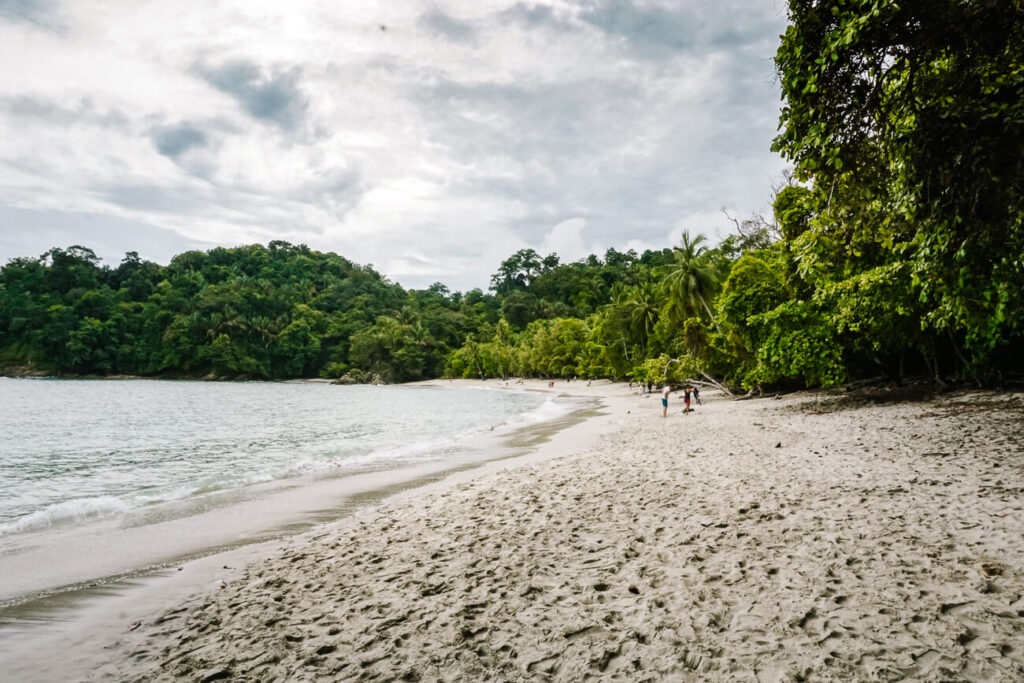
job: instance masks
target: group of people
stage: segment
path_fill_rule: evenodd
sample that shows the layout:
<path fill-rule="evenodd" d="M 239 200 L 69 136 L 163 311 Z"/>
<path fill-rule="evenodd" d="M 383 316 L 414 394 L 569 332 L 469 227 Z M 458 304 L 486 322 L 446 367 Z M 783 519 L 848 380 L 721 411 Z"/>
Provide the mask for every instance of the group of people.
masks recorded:
<path fill-rule="evenodd" d="M 690 384 L 686 384 L 683 388 L 684 396 L 684 407 L 683 414 L 688 414 L 691 410 L 691 396 L 698 405 L 702 405 L 699 396 L 699 388 Z M 662 390 L 662 395 L 663 417 L 667 417 L 668 403 L 669 396 L 672 391 L 672 386 L 666 382 Z"/>

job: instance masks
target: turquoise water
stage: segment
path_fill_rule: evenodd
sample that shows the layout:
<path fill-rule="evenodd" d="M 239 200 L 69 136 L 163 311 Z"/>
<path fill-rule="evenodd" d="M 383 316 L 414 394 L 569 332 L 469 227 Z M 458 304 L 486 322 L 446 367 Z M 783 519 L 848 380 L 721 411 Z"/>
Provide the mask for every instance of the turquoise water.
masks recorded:
<path fill-rule="evenodd" d="M 330 477 L 402 467 L 449 458 L 469 435 L 498 426 L 542 420 L 556 410 L 544 396 L 534 393 L 462 388 L 402 386 L 338 386 L 321 383 L 227 383 L 133 380 L 53 380 L 0 378 L 0 537 L 83 524 L 128 514 L 147 506 L 190 499 L 304 475 Z"/>

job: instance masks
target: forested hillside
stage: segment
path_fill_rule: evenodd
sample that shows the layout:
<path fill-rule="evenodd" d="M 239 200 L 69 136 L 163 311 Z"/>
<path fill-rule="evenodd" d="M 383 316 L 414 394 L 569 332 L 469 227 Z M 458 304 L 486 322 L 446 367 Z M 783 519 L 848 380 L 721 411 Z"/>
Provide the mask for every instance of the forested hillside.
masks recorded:
<path fill-rule="evenodd" d="M 632 269 L 647 269 L 643 259 L 609 250 L 604 262 L 594 257 L 579 263 L 561 265 L 554 254 L 542 261 L 527 249 L 508 259 L 494 279 L 494 293 L 452 293 L 441 283 L 424 290 L 405 290 L 368 267 L 356 265 L 340 256 L 282 242 L 179 254 L 166 266 L 144 261 L 130 252 L 117 268 L 103 267 L 90 249 L 79 246 L 52 249 L 39 258 L 14 258 L 0 270 L 0 361 L 9 368 L 30 366 L 58 375 L 126 375 L 270 379 L 349 376 L 364 380 L 403 381 L 443 375 L 452 352 L 470 340 L 491 338 L 501 331 L 519 330 L 539 319 L 589 315 L 610 299 L 614 284 L 628 278 Z M 644 258 L 653 262 L 663 255 L 649 252 Z"/>
<path fill-rule="evenodd" d="M 53 249 L 38 259 L 14 259 L 0 270 L 0 364 L 37 367 L 58 374 L 128 374 L 233 378 L 341 377 L 398 381 L 440 376 L 632 377 L 646 382 L 699 376 L 730 388 L 832 386 L 857 378 L 925 374 L 936 381 L 963 380 L 992 383 L 1019 380 L 1024 364 L 1024 13 L 1019 2 L 943 0 L 837 0 L 831 3 L 790 0 L 789 25 L 775 59 L 785 103 L 774 148 L 794 165 L 794 178 L 776 190 L 772 216 L 736 221 L 736 233 L 714 246 L 684 231 L 676 247 L 639 254 L 612 250 L 571 264 L 524 249 L 500 264 L 488 292 L 451 293 L 444 285 L 409 291 L 337 255 L 280 242 L 181 254 L 164 267 L 129 254 L 117 268 L 101 267 L 88 248 Z"/>

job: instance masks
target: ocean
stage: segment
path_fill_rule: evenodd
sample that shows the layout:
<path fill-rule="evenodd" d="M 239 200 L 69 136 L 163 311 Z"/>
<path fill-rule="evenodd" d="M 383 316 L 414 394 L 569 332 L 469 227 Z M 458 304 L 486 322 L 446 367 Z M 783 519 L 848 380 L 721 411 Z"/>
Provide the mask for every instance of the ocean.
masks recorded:
<path fill-rule="evenodd" d="M 431 386 L 340 386 L 317 382 L 271 383 L 249 382 L 227 383 L 143 380 L 0 379 L 0 576 L 0 606 L 74 587 L 281 534 L 340 516 L 348 499 L 363 492 L 404 485 L 425 474 L 448 471 L 494 457 L 493 435 L 560 418 L 572 408 L 551 395 L 486 388 Z"/>

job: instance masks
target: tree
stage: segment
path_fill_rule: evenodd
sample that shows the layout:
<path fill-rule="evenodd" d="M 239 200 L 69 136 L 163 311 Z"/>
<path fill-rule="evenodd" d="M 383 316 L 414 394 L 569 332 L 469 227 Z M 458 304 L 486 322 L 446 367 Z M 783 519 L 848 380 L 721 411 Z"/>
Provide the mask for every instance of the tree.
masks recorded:
<path fill-rule="evenodd" d="M 99 283 L 101 271 L 98 258 L 92 250 L 81 246 L 72 246 L 65 250 L 54 248 L 46 252 L 41 259 L 48 267 L 46 274 L 47 284 L 51 291 L 67 293 L 76 290 L 83 290 L 95 288 Z"/>
<path fill-rule="evenodd" d="M 540 273 L 543 263 L 538 253 L 532 249 L 521 249 L 502 263 L 497 273 L 492 276 L 491 280 L 490 289 L 502 295 L 507 295 L 514 291 L 528 288 L 535 276 Z"/>
<path fill-rule="evenodd" d="M 992 372 L 991 353 L 1024 333 L 1024 157 L 1019 143 L 1024 137 L 1024 12 L 1018 0 L 835 0 L 825 3 L 808 0 L 789 0 L 789 25 L 775 59 L 785 102 L 774 148 L 795 163 L 799 177 L 812 182 L 824 208 L 813 230 L 834 240 L 850 257 L 871 259 L 870 268 L 901 259 L 909 262 L 911 279 L 924 306 L 924 325 L 949 337 L 955 350 L 961 339 L 970 354 L 966 370 L 975 376 Z"/>
<path fill-rule="evenodd" d="M 718 286 L 718 276 L 707 259 L 706 238 L 701 234 L 692 239 L 688 232 L 683 231 L 679 246 L 673 248 L 673 260 L 669 266 L 664 278 L 664 285 L 666 296 L 666 311 L 671 321 L 679 323 L 689 317 L 705 317 L 712 322 L 714 317 L 708 302 L 713 296 Z"/>
<path fill-rule="evenodd" d="M 539 315 L 539 301 L 535 295 L 526 291 L 513 291 L 502 300 L 501 307 L 501 312 L 503 316 L 514 328 L 522 329 Z"/>

